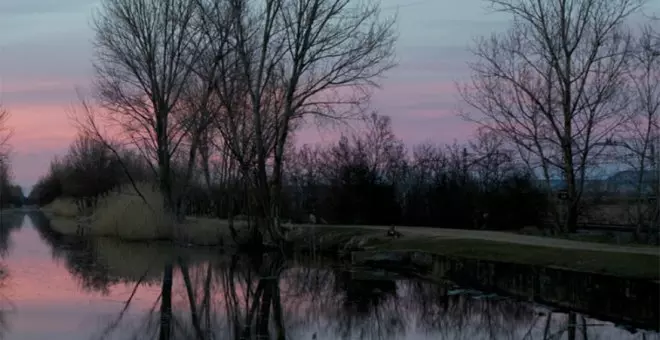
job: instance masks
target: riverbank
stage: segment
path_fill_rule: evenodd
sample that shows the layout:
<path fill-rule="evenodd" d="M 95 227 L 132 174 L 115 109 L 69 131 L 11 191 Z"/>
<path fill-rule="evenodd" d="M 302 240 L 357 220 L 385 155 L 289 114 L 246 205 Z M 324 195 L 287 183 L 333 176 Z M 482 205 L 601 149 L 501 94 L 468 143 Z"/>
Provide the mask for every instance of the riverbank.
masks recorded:
<path fill-rule="evenodd" d="M 404 236 L 395 240 L 386 236 L 387 226 L 291 225 L 286 237 L 293 248 L 304 251 L 315 251 L 334 254 L 365 250 L 386 251 L 415 251 L 438 255 L 559 268 L 584 272 L 606 274 L 631 278 L 660 279 L 660 247 L 635 245 L 625 246 L 569 240 L 556 238 L 490 231 L 408 227 L 397 227 Z M 228 221 L 220 219 L 188 217 L 181 226 L 173 226 L 174 232 L 164 233 L 157 228 L 153 228 L 148 222 L 127 224 L 116 222 L 117 228 L 89 228 L 87 218 L 65 213 L 66 209 L 46 207 L 42 210 L 51 221 L 51 228 L 59 234 L 113 237 L 126 241 L 173 241 L 180 244 L 201 246 L 230 247 L 235 244 L 230 232 Z M 245 221 L 236 221 L 235 226 L 240 238 L 246 235 Z"/>
<path fill-rule="evenodd" d="M 46 209 L 41 211 L 50 221 L 50 225 L 53 231 L 59 234 L 73 236 L 109 237 L 131 242 L 170 241 L 178 244 L 207 247 L 214 246 L 228 246 L 234 243 L 228 223 L 220 220 L 211 220 L 188 218 L 180 225 L 169 226 L 171 231 L 164 230 L 166 227 L 160 228 L 146 227 L 142 230 L 138 228 L 128 228 L 118 223 L 116 228 L 108 228 L 98 229 L 90 227 L 90 219 L 86 217 L 66 217 L 54 214 Z M 237 221 L 235 225 L 240 237 L 244 236 L 243 222 Z"/>
<path fill-rule="evenodd" d="M 181 222 L 177 222 L 166 210 L 163 205 L 163 197 L 152 185 L 145 183 L 137 184 L 138 192 L 131 186 L 122 187 L 117 191 L 109 194 L 98 201 L 93 210 L 81 212 L 72 199 L 57 199 L 40 209 L 49 219 L 51 227 L 55 232 L 65 235 L 78 235 L 115 238 L 125 241 L 170 241 L 185 245 L 210 246 L 223 246 L 234 242 L 229 226 L 227 221 L 208 219 L 187 218 Z M 238 239 L 242 239 L 246 235 L 240 234 L 247 229 L 241 226 L 246 223 L 238 220 L 235 224 L 238 231 Z"/>
<path fill-rule="evenodd" d="M 121 242 L 107 238 L 80 239 L 51 236 L 36 226 L 48 226 L 47 221 L 39 221 L 36 210 L 12 236 L 13 245 L 2 261 L 8 264 L 12 282 L 26 284 L 57 295 L 57 299 L 42 299 L 36 305 L 34 291 L 11 290 L 12 302 L 25 316 L 12 329 L 12 334 L 33 334 L 34 315 L 42 315 L 42 323 L 57 317 L 58 322 L 77 325 L 81 319 L 99 318 L 113 324 L 124 316 L 117 332 L 132 330 L 143 321 L 150 322 L 151 318 L 138 313 L 142 310 L 160 321 L 158 300 L 167 287 L 162 284 L 166 265 L 173 264 L 173 314 L 184 326 L 190 319 L 186 292 L 192 292 L 200 306 L 222 303 L 224 298 L 264 284 L 283 292 L 281 305 L 286 318 L 296 317 L 295 312 L 308 318 L 295 324 L 312 324 L 322 314 L 343 321 L 374 319 L 386 315 L 410 324 L 419 322 L 411 318 L 420 315 L 434 325 L 451 325 L 463 322 L 465 330 L 473 338 L 482 336 L 471 330 L 483 329 L 483 336 L 506 337 L 514 325 L 523 333 L 534 327 L 542 334 L 549 327 L 548 335 L 565 331 L 566 312 L 574 312 L 582 328 L 582 314 L 587 319 L 591 336 L 627 339 L 655 329 L 657 290 L 640 289 L 640 283 L 551 270 L 528 271 L 525 267 L 506 264 L 494 265 L 486 261 L 432 258 L 433 274 L 450 279 L 432 282 L 340 261 L 326 257 L 297 254 L 276 265 L 271 261 L 279 255 L 223 254 L 216 248 L 173 247 L 155 242 L 147 244 Z M 81 338 L 102 334 L 108 325 L 87 322 L 82 326 L 95 327 L 93 332 L 73 334 Z M 259 293 L 250 295 L 253 299 L 234 306 L 245 311 L 261 302 Z M 424 323 L 409 339 L 421 334 L 435 336 Z M 635 328 L 637 334 L 631 335 L 612 324 Z M 359 326 L 351 334 L 364 334 L 363 322 L 350 322 Z M 331 229 L 335 235 L 348 236 L 348 229 Z M 205 308 L 199 308 L 198 319 L 205 320 Z M 131 338 L 134 334 L 116 333 L 119 338 Z M 129 313 L 121 314 L 122 306 L 130 305 Z M 504 332 L 498 331 L 507 320 L 511 321 Z M 315 328 L 306 333 L 308 338 L 320 330 Z M 49 332 L 44 331 L 38 338 L 48 338 Z M 495 333 L 488 327 L 491 323 L 497 326 Z M 181 263 L 187 265 L 189 276 L 184 276 L 185 267 Z M 440 327 L 437 336 L 442 337 L 444 328 Z M 465 324 L 465 320 L 477 320 L 471 324 Z M 397 333 L 395 337 L 405 339 L 404 335 Z M 295 328 L 289 334 L 300 334 Z"/>
<path fill-rule="evenodd" d="M 313 242 L 317 242 L 314 248 L 335 252 L 367 251 L 384 253 L 423 253 L 442 256 L 555 268 L 588 273 L 597 273 L 629 278 L 635 278 L 656 280 L 660 279 L 660 248 L 648 246 L 630 247 L 521 235 L 500 232 L 469 230 L 403 227 L 398 228 L 405 236 L 395 239 L 385 236 L 387 228 L 372 226 L 318 226 L 310 228 L 303 228 L 308 234 L 316 233 L 316 237 L 298 236 L 302 245 L 309 246 Z"/>
<path fill-rule="evenodd" d="M 660 255 L 622 251 L 591 250 L 528 245 L 509 242 L 473 239 L 438 238 L 424 238 L 418 237 L 405 240 L 397 240 L 383 243 L 376 245 L 371 249 L 383 252 L 389 251 L 398 252 L 420 252 L 451 257 L 474 259 L 497 262 L 521 264 L 539 267 L 547 267 L 589 273 L 613 275 L 620 277 L 656 280 L 660 279 Z"/>

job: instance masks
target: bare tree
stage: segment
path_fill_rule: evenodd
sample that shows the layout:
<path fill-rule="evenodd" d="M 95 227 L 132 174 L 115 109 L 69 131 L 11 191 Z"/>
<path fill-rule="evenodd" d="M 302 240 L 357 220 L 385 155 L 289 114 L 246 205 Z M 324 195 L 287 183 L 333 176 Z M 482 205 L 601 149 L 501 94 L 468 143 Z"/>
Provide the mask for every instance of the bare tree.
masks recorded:
<path fill-rule="evenodd" d="M 390 117 L 373 113 L 364 119 L 364 129 L 357 133 L 342 136 L 338 143 L 324 152 L 322 166 L 326 173 L 326 177 L 333 177 L 342 171 L 341 169 L 359 164 L 365 167 L 367 171 L 379 176 L 383 180 L 396 183 L 402 176 L 405 169 L 406 151 L 405 145 L 393 132 Z"/>
<path fill-rule="evenodd" d="M 8 198 L 11 194 L 8 189 L 11 185 L 10 152 L 10 145 L 9 141 L 13 134 L 13 130 L 7 125 L 8 121 L 11 116 L 9 111 L 0 105 L 0 203 L 3 202 L 3 196 Z"/>
<path fill-rule="evenodd" d="M 110 149 L 100 142 L 85 135 L 82 135 L 77 137 L 71 145 L 63 160 L 64 165 L 68 168 L 64 175 L 60 180 L 62 187 L 62 194 L 73 198 L 76 202 L 80 213 L 87 214 L 91 212 L 91 209 L 95 208 L 101 195 L 105 194 L 115 187 L 119 184 L 119 169 L 117 166 L 117 158 L 112 155 Z"/>
<path fill-rule="evenodd" d="M 549 186 L 551 177 L 560 174 L 565 183 L 568 196 L 568 205 L 564 219 L 560 222 L 568 232 L 575 229 L 585 181 L 595 160 L 607 145 L 606 141 L 626 119 L 627 100 L 626 95 L 626 66 L 631 54 L 630 35 L 623 21 L 643 4 L 643 0 L 565 0 L 551 1 L 529 0 L 491 0 L 494 9 L 514 16 L 512 26 L 507 32 L 479 40 L 474 52 L 478 60 L 470 65 L 474 74 L 470 83 L 461 89 L 462 96 L 469 105 L 480 113 L 480 117 L 467 117 L 486 127 L 503 135 L 519 149 L 521 156 L 533 161 L 534 170 L 540 170 Z"/>
<path fill-rule="evenodd" d="M 10 150 L 10 146 L 9 142 L 13 134 L 13 130 L 8 125 L 8 120 L 11 118 L 10 111 L 0 105 L 0 155 L 4 158 L 8 157 Z"/>
<path fill-rule="evenodd" d="M 503 182 L 506 177 L 510 175 L 516 170 L 513 165 L 513 159 L 511 150 L 507 147 L 505 139 L 500 135 L 489 130 L 485 129 L 479 129 L 475 141 L 470 143 L 470 154 L 469 167 L 478 179 L 480 183 L 484 188 L 493 186 L 494 184 Z"/>
<path fill-rule="evenodd" d="M 648 25 L 643 28 L 639 37 L 636 42 L 637 48 L 631 63 L 630 80 L 633 97 L 631 108 L 634 117 L 626 126 L 625 133 L 620 141 L 615 141 L 616 145 L 623 147 L 624 153 L 624 163 L 628 164 L 635 171 L 634 182 L 635 201 L 633 207 L 634 222 L 637 226 L 637 235 L 640 235 L 642 226 L 658 218 L 658 206 L 655 204 L 648 206 L 647 197 L 652 194 L 658 195 L 659 186 L 658 184 L 659 168 L 658 152 L 660 137 L 660 54 L 654 50 L 654 46 L 660 46 L 660 37 L 654 35 L 652 26 Z"/>
<path fill-rule="evenodd" d="M 394 134 L 390 117 L 379 115 L 372 113 L 366 120 L 366 129 L 361 137 L 354 138 L 354 142 L 360 150 L 365 154 L 370 170 L 381 175 L 386 180 L 396 183 L 400 180 L 405 167 L 404 162 L 406 158 L 406 151 L 404 143 Z"/>
<path fill-rule="evenodd" d="M 253 152 L 255 165 L 254 182 L 256 213 L 271 239 L 282 238 L 278 220 L 285 147 L 292 132 L 301 125 L 304 117 L 310 115 L 330 119 L 343 119 L 362 112 L 377 78 L 393 65 L 394 41 L 393 20 L 381 18 L 378 3 L 366 0 L 355 1 L 345 0 L 268 0 L 253 2 L 238 0 L 198 0 L 206 27 L 213 27 L 217 36 L 227 39 L 226 48 L 218 51 L 234 51 L 215 55 L 215 60 L 224 60 L 225 68 L 221 67 L 215 78 L 219 83 L 234 82 L 223 89 L 224 107 L 233 138 L 241 138 L 249 141 L 249 148 L 243 148 L 241 157 L 246 164 L 245 152 Z M 237 105 L 235 96 L 230 96 L 228 89 L 237 89 L 241 96 Z M 240 125 L 234 120 L 241 117 Z"/>
<path fill-rule="evenodd" d="M 113 127 L 116 135 L 138 148 L 156 170 L 166 209 L 172 213 L 176 213 L 172 171 L 172 158 L 178 152 L 182 142 L 191 130 L 191 120 L 186 106 L 182 105 L 182 98 L 189 83 L 192 65 L 195 59 L 196 43 L 192 22 L 195 17 L 195 5 L 189 0 L 103 0 L 101 9 L 94 20 L 96 58 L 94 64 L 96 72 L 96 96 L 100 110 L 85 110 L 86 117 L 80 121 L 82 128 L 95 135 L 101 136 L 100 129 L 104 127 Z"/>
<path fill-rule="evenodd" d="M 644 28 L 644 35 L 648 36 L 648 38 L 643 46 L 643 48 L 656 55 L 660 54 L 660 17 L 656 16 L 651 16 L 649 24 Z"/>

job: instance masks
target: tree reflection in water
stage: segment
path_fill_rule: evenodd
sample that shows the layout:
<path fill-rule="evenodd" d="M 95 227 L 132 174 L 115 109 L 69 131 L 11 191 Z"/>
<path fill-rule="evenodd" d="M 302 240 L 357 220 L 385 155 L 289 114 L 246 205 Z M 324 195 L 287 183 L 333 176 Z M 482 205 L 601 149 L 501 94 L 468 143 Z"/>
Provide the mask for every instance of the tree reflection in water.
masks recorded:
<path fill-rule="evenodd" d="M 7 256 L 12 245 L 10 235 L 14 231 L 19 230 L 22 226 L 25 215 L 22 211 L 12 211 L 10 212 L 4 212 L 0 213 L 0 257 L 4 257 Z"/>
<path fill-rule="evenodd" d="M 25 214 L 19 210 L 4 212 L 0 212 L 0 258 L 5 258 L 9 253 L 12 246 L 11 238 L 10 236 L 12 232 L 18 230 L 22 227 Z M 15 307 L 10 299 L 3 292 L 7 282 L 10 278 L 11 273 L 5 264 L 0 261 L 0 339 L 4 339 L 11 330 L 9 319 L 10 314 L 15 310 Z"/>
<path fill-rule="evenodd" d="M 630 335 L 626 332 L 574 313 L 559 313 L 530 303 L 481 295 L 460 294 L 453 284 L 410 280 L 385 273 L 356 270 L 328 259 L 313 259 L 306 257 L 287 259 L 277 253 L 254 255 L 220 255 L 214 252 L 153 245 L 136 245 L 107 240 L 86 241 L 54 238 L 42 232 L 43 236 L 53 247 L 53 256 L 62 260 L 84 289 L 108 293 L 116 283 L 131 283 L 132 291 L 123 308 L 99 330 L 98 338 L 145 339 L 312 339 L 314 333 L 319 339 L 402 339 L 414 333 L 431 335 L 435 339 L 577 339 L 619 339 Z M 146 298 L 145 290 L 157 290 L 159 294 L 149 302 L 146 312 L 135 305 L 136 297 Z M 655 333 L 647 333 L 645 339 L 660 339 Z"/>

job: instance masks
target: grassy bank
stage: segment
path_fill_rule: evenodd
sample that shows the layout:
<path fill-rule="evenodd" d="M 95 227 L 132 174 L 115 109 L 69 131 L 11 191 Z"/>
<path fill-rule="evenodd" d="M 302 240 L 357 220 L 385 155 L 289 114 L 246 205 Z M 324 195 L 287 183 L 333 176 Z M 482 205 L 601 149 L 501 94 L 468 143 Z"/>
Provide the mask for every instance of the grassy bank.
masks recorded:
<path fill-rule="evenodd" d="M 656 238 L 651 238 L 651 240 L 641 239 L 635 239 L 633 232 L 601 231 L 581 232 L 566 234 L 552 234 L 548 231 L 541 230 L 535 227 L 526 227 L 517 232 L 519 234 L 524 235 L 548 237 L 557 238 L 575 241 L 616 245 L 643 247 L 658 247 L 652 244 Z"/>
<path fill-rule="evenodd" d="M 407 234 L 399 239 L 390 239 L 385 236 L 385 231 L 361 227 L 296 226 L 286 235 L 294 248 L 331 253 L 365 249 L 388 251 L 414 250 L 441 255 L 543 266 L 549 266 L 585 272 L 601 273 L 629 277 L 660 279 L 660 256 L 650 254 L 563 248 L 520 244 L 503 241 L 490 241 L 485 235 L 483 240 L 479 239 L 455 237 L 438 237 Z M 59 200 L 42 209 L 51 219 L 52 229 L 60 234 L 71 235 L 79 234 L 83 225 L 83 233 L 92 236 L 112 237 L 127 241 L 171 240 L 188 244 L 210 246 L 225 246 L 233 244 L 227 220 L 188 217 L 181 225 L 173 225 L 159 209 L 160 196 L 143 189 L 150 203 L 148 208 L 139 197 L 128 192 L 109 197 L 90 216 L 78 216 L 74 203 Z M 244 232 L 244 221 L 236 221 L 237 231 Z"/>
<path fill-rule="evenodd" d="M 470 239 L 432 238 L 412 238 L 379 242 L 372 245 L 372 249 L 385 251 L 392 250 L 400 251 L 404 250 L 419 251 L 448 256 L 487 260 L 558 268 L 583 272 L 606 274 L 631 278 L 660 279 L 660 256 L 643 254 L 585 250 L 577 249 L 561 249 L 550 247 Z"/>
<path fill-rule="evenodd" d="M 294 243 L 308 250 L 314 248 L 320 251 L 331 252 L 366 249 L 374 251 L 416 251 L 452 257 L 466 258 L 558 268 L 583 272 L 605 274 L 631 278 L 660 279 L 660 256 L 656 255 L 631 253 L 559 248 L 554 247 L 529 245 L 506 242 L 460 238 L 436 237 L 410 235 L 395 240 L 385 236 L 385 231 L 357 227 L 353 228 L 337 227 L 318 227 L 314 230 L 304 229 L 291 238 Z"/>

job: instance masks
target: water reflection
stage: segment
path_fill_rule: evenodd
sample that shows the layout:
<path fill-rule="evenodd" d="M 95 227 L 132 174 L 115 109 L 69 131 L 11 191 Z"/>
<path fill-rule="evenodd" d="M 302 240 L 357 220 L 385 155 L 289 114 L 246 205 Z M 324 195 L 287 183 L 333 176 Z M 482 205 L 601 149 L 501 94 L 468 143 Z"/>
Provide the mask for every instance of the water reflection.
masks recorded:
<path fill-rule="evenodd" d="M 12 247 L 10 235 L 12 231 L 20 229 L 22 227 L 24 218 L 24 213 L 11 211 L 12 212 L 0 212 L 0 257 L 3 258 L 8 255 Z M 10 327 L 9 314 L 14 310 L 14 306 L 11 300 L 3 293 L 3 289 L 6 285 L 6 282 L 10 275 L 10 273 L 6 265 L 2 262 L 0 262 L 0 339 L 6 338 L 6 334 L 10 331 Z"/>
<path fill-rule="evenodd" d="M 13 231 L 18 230 L 22 227 L 25 216 L 25 214 L 19 211 L 11 211 L 7 212 L 0 212 L 0 256 L 4 257 L 8 254 L 12 246 L 11 241 L 10 235 Z"/>
<path fill-rule="evenodd" d="M 521 264 L 462 258 L 449 258 L 444 256 L 413 254 L 411 258 L 416 258 L 418 263 L 423 263 L 423 272 L 432 277 L 444 277 L 460 285 L 517 297 L 521 299 L 578 312 L 586 313 L 598 318 L 617 321 L 638 327 L 660 329 L 660 283 L 647 280 L 638 280 L 593 273 L 574 272 L 556 268 L 545 268 Z"/>
<path fill-rule="evenodd" d="M 324 258 L 299 257 L 286 259 L 278 254 L 247 255 L 235 254 L 220 254 L 216 251 L 173 247 L 161 244 L 139 245 L 105 239 L 87 240 L 73 237 L 61 237 L 49 232 L 47 220 L 37 213 L 29 215 L 42 240 L 50 246 L 52 259 L 62 263 L 80 290 L 61 294 L 93 295 L 98 294 L 118 300 L 114 311 L 101 318 L 93 332 L 93 339 L 400 339 L 660 339 L 657 333 L 642 330 L 634 334 L 611 324 L 571 312 L 567 313 L 534 304 L 463 289 L 450 282 L 435 283 L 401 277 L 391 273 L 356 269 L 347 264 Z"/>

